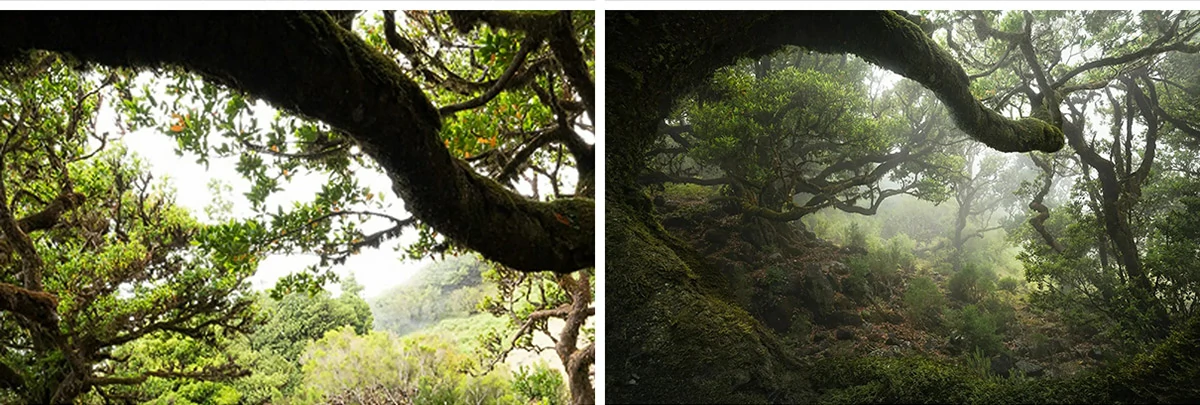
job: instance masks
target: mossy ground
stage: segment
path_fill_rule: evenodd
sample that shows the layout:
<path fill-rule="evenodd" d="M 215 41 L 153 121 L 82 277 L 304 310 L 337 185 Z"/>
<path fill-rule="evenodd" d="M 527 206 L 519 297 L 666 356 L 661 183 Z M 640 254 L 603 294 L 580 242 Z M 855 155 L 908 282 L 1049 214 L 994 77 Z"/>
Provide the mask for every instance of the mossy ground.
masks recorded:
<path fill-rule="evenodd" d="M 635 212 L 626 204 L 609 204 L 606 216 L 606 249 L 610 262 L 626 264 L 621 267 L 610 267 L 607 276 L 607 355 L 608 361 L 606 386 L 609 400 L 615 402 L 745 403 L 774 401 L 793 402 L 811 399 L 806 388 L 803 367 L 782 349 L 782 344 L 756 320 L 722 294 L 711 291 L 701 280 L 703 274 L 696 274 L 664 239 L 669 238 L 655 222 L 645 223 L 648 218 Z"/>
<path fill-rule="evenodd" d="M 887 304 L 862 312 L 866 324 L 854 327 L 855 339 L 837 342 L 833 337 L 840 327 L 808 326 L 812 332 L 828 335 L 820 345 L 807 340 L 783 338 L 784 332 L 771 329 L 735 298 L 730 276 L 706 264 L 716 255 L 732 254 L 718 250 L 704 254 L 693 245 L 703 242 L 701 227 L 733 226 L 728 215 L 704 202 L 707 197 L 694 193 L 667 194 L 664 200 L 676 210 L 655 215 L 623 205 L 609 204 L 607 218 L 609 259 L 638 266 L 610 267 L 608 279 L 608 399 L 613 402 L 828 403 L 1047 403 L 1182 402 L 1200 397 L 1185 381 L 1196 378 L 1200 328 L 1182 330 L 1149 355 L 1117 361 L 1069 375 L 1035 378 L 1019 375 L 1007 378 L 957 362 L 943 353 L 947 344 L 911 327 Z M 888 337 L 915 342 L 918 349 L 899 351 L 897 357 L 865 354 L 881 346 Z M 692 227 L 664 229 L 656 219 L 668 216 Z M 773 255 L 765 251 L 753 255 L 758 261 Z M 812 243 L 814 251 L 824 251 L 822 243 Z M 933 350 L 919 349 L 933 341 Z M 820 346 L 820 353 L 808 350 Z"/>

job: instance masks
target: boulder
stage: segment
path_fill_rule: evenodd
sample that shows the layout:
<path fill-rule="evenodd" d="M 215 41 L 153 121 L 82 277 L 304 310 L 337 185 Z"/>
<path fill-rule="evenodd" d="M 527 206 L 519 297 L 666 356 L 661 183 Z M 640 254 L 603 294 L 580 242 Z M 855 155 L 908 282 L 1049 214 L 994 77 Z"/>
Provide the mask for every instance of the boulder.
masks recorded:
<path fill-rule="evenodd" d="M 1022 359 L 1016 362 L 1015 368 L 1023 372 L 1027 376 L 1034 377 L 1038 377 L 1044 375 L 1044 367 L 1030 361 Z"/>
<path fill-rule="evenodd" d="M 1009 376 L 1015 366 L 1015 362 L 1012 356 L 1007 353 L 1001 353 L 1001 354 L 991 359 L 990 364 L 990 369 L 992 373 L 1001 376 Z"/>
<path fill-rule="evenodd" d="M 729 231 L 723 229 L 717 228 L 713 228 L 706 231 L 703 237 L 704 240 L 712 244 L 723 244 L 728 242 L 730 235 Z"/>

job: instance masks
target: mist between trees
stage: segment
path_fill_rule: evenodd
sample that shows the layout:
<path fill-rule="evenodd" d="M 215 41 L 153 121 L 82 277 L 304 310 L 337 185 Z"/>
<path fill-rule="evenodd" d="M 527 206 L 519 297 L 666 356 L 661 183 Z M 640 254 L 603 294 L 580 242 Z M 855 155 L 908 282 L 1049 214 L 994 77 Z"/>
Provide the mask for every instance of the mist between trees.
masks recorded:
<path fill-rule="evenodd" d="M 622 271 L 609 274 L 609 322 L 606 393 L 615 402 L 964 403 L 1190 402 L 1200 400 L 1199 379 L 1196 259 L 1200 259 L 1200 110 L 1200 13 L 1171 11 L 1048 11 L 826 12 L 610 12 L 609 126 L 607 264 Z"/>

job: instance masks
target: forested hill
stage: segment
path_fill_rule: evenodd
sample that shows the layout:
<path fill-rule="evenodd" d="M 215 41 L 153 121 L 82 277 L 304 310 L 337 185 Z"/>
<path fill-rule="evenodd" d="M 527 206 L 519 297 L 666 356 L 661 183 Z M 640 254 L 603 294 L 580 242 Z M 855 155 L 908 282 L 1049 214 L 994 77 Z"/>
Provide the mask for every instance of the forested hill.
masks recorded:
<path fill-rule="evenodd" d="M 435 262 L 423 268 L 409 280 L 378 295 L 368 301 L 375 318 L 374 329 L 391 331 L 400 337 L 442 320 L 469 316 L 480 312 L 478 304 L 482 298 L 495 290 L 495 285 L 485 286 L 481 273 L 489 267 L 473 255 L 462 255 Z"/>

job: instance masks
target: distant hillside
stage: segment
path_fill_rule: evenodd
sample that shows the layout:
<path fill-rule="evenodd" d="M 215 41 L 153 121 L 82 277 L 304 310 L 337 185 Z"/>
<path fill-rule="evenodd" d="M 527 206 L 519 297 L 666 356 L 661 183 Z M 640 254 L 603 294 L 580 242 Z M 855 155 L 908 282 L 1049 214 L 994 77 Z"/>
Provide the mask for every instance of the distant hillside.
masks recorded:
<path fill-rule="evenodd" d="M 481 274 L 488 266 L 473 255 L 464 255 L 433 263 L 423 268 L 407 282 L 392 288 L 369 300 L 370 307 L 375 319 L 375 329 L 391 331 L 400 336 L 410 333 L 445 319 L 466 317 L 479 312 L 475 304 L 495 286 L 484 286 Z"/>

